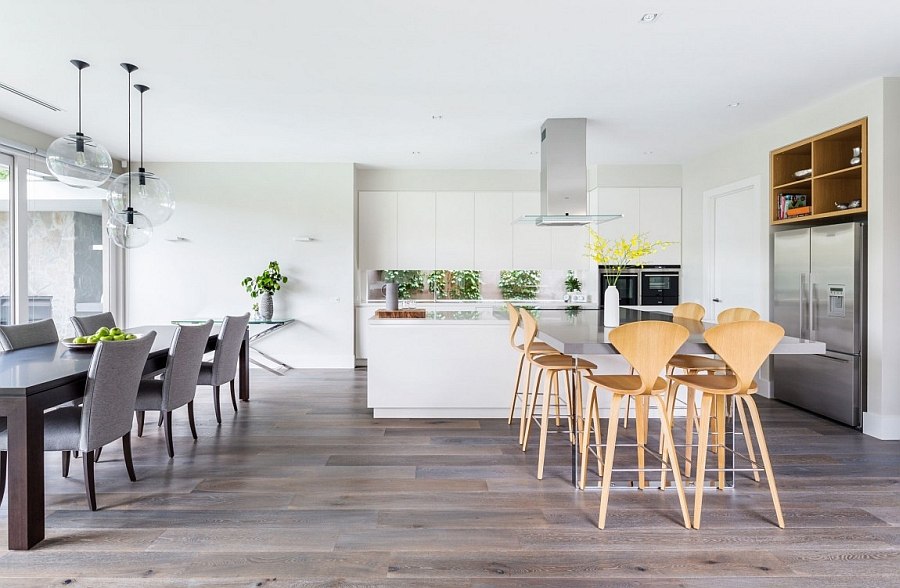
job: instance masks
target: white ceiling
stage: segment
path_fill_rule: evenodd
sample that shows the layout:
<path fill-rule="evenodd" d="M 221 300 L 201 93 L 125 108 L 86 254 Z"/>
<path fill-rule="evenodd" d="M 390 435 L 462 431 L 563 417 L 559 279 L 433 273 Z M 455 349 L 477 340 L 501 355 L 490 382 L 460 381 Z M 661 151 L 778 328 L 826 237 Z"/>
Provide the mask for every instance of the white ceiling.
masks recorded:
<path fill-rule="evenodd" d="M 267 161 L 354 162 L 377 167 L 496 169 L 539 168 L 539 125 L 549 117 L 588 117 L 588 163 L 679 163 L 775 117 L 874 77 L 900 75 L 900 1 L 888 0 L 338 0 L 316 2 L 292 0 L 119 0 L 5 2 L 0 18 L 0 81 L 65 109 L 57 114 L 0 89 L 0 116 L 55 136 L 75 131 L 77 72 L 68 59 L 83 59 L 93 66 L 84 72 L 84 130 L 120 158 L 126 154 L 126 75 L 118 64 L 127 60 L 141 67 L 132 80 L 152 87 L 145 100 L 146 156 L 147 161 Z M 645 12 L 661 13 L 654 24 L 638 22 Z"/>

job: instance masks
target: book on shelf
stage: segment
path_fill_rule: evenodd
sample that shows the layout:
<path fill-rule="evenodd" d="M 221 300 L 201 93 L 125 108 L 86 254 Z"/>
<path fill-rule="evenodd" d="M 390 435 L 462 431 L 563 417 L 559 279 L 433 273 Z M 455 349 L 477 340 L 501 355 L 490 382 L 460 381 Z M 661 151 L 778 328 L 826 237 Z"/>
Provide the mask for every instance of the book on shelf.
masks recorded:
<path fill-rule="evenodd" d="M 811 205 L 809 195 L 805 194 L 783 193 L 779 193 L 778 198 L 778 210 L 777 219 L 780 220 L 811 214 Z"/>

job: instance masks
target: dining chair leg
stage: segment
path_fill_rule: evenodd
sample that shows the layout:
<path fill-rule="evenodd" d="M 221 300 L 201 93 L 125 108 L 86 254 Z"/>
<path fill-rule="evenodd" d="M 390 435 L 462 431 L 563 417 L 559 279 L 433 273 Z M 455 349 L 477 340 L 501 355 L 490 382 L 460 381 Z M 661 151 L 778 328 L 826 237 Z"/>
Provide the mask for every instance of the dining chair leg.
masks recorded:
<path fill-rule="evenodd" d="M 160 411 L 163 416 L 165 429 L 164 429 L 167 451 L 169 457 L 174 458 L 174 449 L 172 427 L 172 411 Z"/>
<path fill-rule="evenodd" d="M 526 356 L 527 355 L 523 352 L 520 357 L 516 379 L 508 418 L 508 424 L 512 423 L 514 417 L 516 404 L 518 399 L 522 373 Z"/>
<path fill-rule="evenodd" d="M 100 458 L 100 455 L 102 451 L 103 447 L 101 446 L 96 449 L 94 453 L 95 453 L 95 462 L 99 462 Z"/>
<path fill-rule="evenodd" d="M 0 451 L 0 503 L 2 503 L 4 496 L 5 492 L 7 469 L 7 451 Z"/>
<path fill-rule="evenodd" d="M 663 440 L 665 447 L 663 462 L 663 469 L 670 463 L 682 513 L 684 524 L 686 528 L 691 529 L 691 524 L 690 515 L 684 490 L 683 482 L 678 467 L 678 458 L 675 450 L 672 432 L 672 425 L 665 411 L 665 406 L 663 401 L 659 396 L 655 396 L 661 416 L 663 420 L 660 434 Z"/>
<path fill-rule="evenodd" d="M 137 431 L 137 435 L 140 439 L 143 433 L 145 413 L 144 411 L 136 411 Z"/>
<path fill-rule="evenodd" d="M 740 421 L 744 439 L 748 452 L 749 457 L 753 467 L 753 477 L 756 482 L 760 481 L 759 471 L 752 438 L 751 430 L 748 425 L 743 404 L 744 396 L 735 396 L 735 402 L 738 416 Z"/>
<path fill-rule="evenodd" d="M 82 461 L 83 465 L 85 491 L 88 504 L 91 511 L 97 511 L 94 478 L 94 466 L 95 460 L 93 451 L 84 452 Z"/>
<path fill-rule="evenodd" d="M 233 408 L 234 412 L 238 412 L 238 407 L 236 399 L 235 388 L 235 383 L 233 378 L 229 383 L 230 387 L 230 391 Z"/>
<path fill-rule="evenodd" d="M 188 416 L 189 424 L 191 431 L 193 439 L 197 440 L 198 438 L 196 430 L 194 418 L 193 401 L 189 401 L 187 405 Z"/>
<path fill-rule="evenodd" d="M 764 436 L 758 411 L 755 401 L 751 396 L 747 395 L 742 397 L 746 403 L 753 423 L 756 439 L 763 462 L 767 480 L 775 509 L 777 518 L 778 526 L 783 529 L 785 526 L 782 511 L 766 442 Z"/>
<path fill-rule="evenodd" d="M 216 419 L 218 424 L 221 424 L 220 395 L 220 386 L 213 386 L 214 407 Z"/>
<path fill-rule="evenodd" d="M 604 467 L 602 479 L 601 500 L 598 522 L 598 528 L 604 529 L 605 527 L 611 483 L 612 469 L 614 458 L 619 416 L 619 412 L 623 396 L 613 393 L 610 409 Z"/>
<path fill-rule="evenodd" d="M 709 435 L 710 420 L 712 411 L 713 397 L 707 394 L 701 394 L 701 412 L 696 464 L 695 465 L 695 500 L 693 518 L 693 525 L 694 529 L 699 529 L 701 517 L 706 458 Z"/>
<path fill-rule="evenodd" d="M 130 431 L 122 437 L 122 443 L 123 455 L 129 478 L 132 482 L 136 482 L 136 477 L 132 459 L 131 442 Z"/>
<path fill-rule="evenodd" d="M 62 477 L 67 478 L 69 474 L 70 463 L 71 457 L 71 451 L 62 451 Z"/>
<path fill-rule="evenodd" d="M 543 477 L 543 473 L 547 440 L 549 423 L 549 413 L 551 397 L 554 391 L 558 394 L 558 371 L 554 370 L 547 375 L 545 392 L 543 396 L 541 422 L 538 463 L 537 479 L 541 480 Z"/>
<path fill-rule="evenodd" d="M 159 413 L 158 422 L 157 426 L 160 427 L 164 424 L 164 420 L 163 411 L 160 411 Z"/>

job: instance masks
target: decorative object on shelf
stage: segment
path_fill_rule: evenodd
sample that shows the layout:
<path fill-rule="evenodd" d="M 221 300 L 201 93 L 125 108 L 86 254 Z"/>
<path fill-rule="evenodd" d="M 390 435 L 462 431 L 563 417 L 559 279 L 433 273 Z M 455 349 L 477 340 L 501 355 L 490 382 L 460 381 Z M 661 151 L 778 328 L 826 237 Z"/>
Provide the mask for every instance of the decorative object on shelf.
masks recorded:
<path fill-rule="evenodd" d="M 411 298 L 416 294 L 424 292 L 424 276 L 422 272 L 418 270 L 382 270 L 381 277 L 384 282 L 393 282 L 397 284 L 398 288 L 398 298 L 401 300 L 406 300 Z"/>
<path fill-rule="evenodd" d="M 861 200 L 857 199 L 850 201 L 849 205 L 848 203 L 848 208 L 852 209 L 853 208 L 857 208 L 861 207 Z"/>
<path fill-rule="evenodd" d="M 78 131 L 74 134 L 58 138 L 48 147 L 46 158 L 49 171 L 61 182 L 70 186 L 81 188 L 101 186 L 110 176 L 113 169 L 112 158 L 104 147 L 93 142 L 92 138 L 83 134 L 82 129 L 82 71 L 90 65 L 82 60 L 70 60 L 78 70 Z"/>
<path fill-rule="evenodd" d="M 607 239 L 592 229 L 588 228 L 591 240 L 588 246 L 588 256 L 599 265 L 604 265 L 610 270 L 606 275 L 607 287 L 604 293 L 604 326 L 609 327 L 619 326 L 619 293 L 616 284 L 624 268 L 631 265 L 643 265 L 639 262 L 644 258 L 668 247 L 669 242 L 657 241 L 651 241 L 641 234 L 635 234 L 630 238 L 621 238 L 617 240 Z"/>
<path fill-rule="evenodd" d="M 799 179 L 799 178 L 803 178 L 812 175 L 812 168 L 806 168 L 808 169 L 804 169 L 794 172 L 794 176 Z"/>
<path fill-rule="evenodd" d="M 586 301 L 586 297 L 581 293 L 582 283 L 580 279 L 576 277 L 573 270 L 568 270 L 564 283 L 565 289 L 565 293 L 562 300 L 567 303 L 572 302 L 582 302 Z"/>
<path fill-rule="evenodd" d="M 127 249 L 140 247 L 148 243 L 152 235 L 153 227 L 151 221 L 141 212 L 132 208 L 132 192 L 131 173 L 122 175 L 127 176 L 125 206 L 121 211 L 110 210 L 110 215 L 107 224 L 107 232 L 109 237 L 116 246 Z M 128 73 L 128 163 L 130 169 L 131 163 L 131 74 L 138 68 L 132 64 L 122 62 L 121 66 Z M 108 207 L 112 200 L 112 193 L 108 201 Z"/>
<path fill-rule="evenodd" d="M 799 216 L 805 216 L 812 213 L 812 209 L 809 196 L 805 194 L 801 194 L 781 193 L 779 197 L 778 219 L 793 218 Z"/>
<path fill-rule="evenodd" d="M 385 297 L 385 308 L 389 311 L 395 311 L 399 309 L 398 284 L 394 282 L 388 282 L 382 287 L 382 291 Z"/>
<path fill-rule="evenodd" d="M 260 298 L 258 310 L 259 314 L 263 320 L 271 320 L 274 313 L 274 309 L 273 296 L 275 292 L 281 289 L 281 285 L 288 282 L 288 278 L 281 274 L 279 265 L 277 261 L 271 261 L 268 266 L 260 275 L 255 277 L 245 277 L 241 283 L 253 299 Z"/>
<path fill-rule="evenodd" d="M 851 166 L 861 164 L 861 147 L 854 147 L 852 150 L 852 157 L 850 161 Z"/>
<path fill-rule="evenodd" d="M 144 168 L 143 151 L 144 139 L 143 116 L 143 102 L 144 94 L 151 88 L 142 84 L 135 84 L 134 88 L 140 93 L 140 153 L 139 168 L 137 172 L 130 171 L 117 177 L 110 186 L 108 204 L 112 213 L 119 214 L 125 211 L 128 206 L 132 206 L 146 216 L 154 227 L 161 225 L 170 219 L 174 211 L 175 204 L 172 195 L 172 190 L 166 181 Z"/>

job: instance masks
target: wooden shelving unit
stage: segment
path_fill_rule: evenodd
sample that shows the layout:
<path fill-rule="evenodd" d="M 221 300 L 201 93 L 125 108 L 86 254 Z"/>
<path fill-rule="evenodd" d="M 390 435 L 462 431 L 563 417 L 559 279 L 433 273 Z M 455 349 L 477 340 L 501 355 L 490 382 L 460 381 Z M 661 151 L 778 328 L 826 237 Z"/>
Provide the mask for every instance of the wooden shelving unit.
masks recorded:
<path fill-rule="evenodd" d="M 867 212 L 867 118 L 858 120 L 772 151 L 770 155 L 770 220 L 772 225 L 809 221 L 824 218 L 856 215 Z M 787 215 L 788 208 L 782 204 L 783 199 L 790 200 L 799 216 Z M 860 207 L 840 209 L 835 204 L 850 203 L 855 200 L 860 200 Z M 852 165 L 853 148 L 861 148 L 860 162 Z M 799 177 L 795 174 L 804 170 L 812 170 L 807 174 Z"/>

